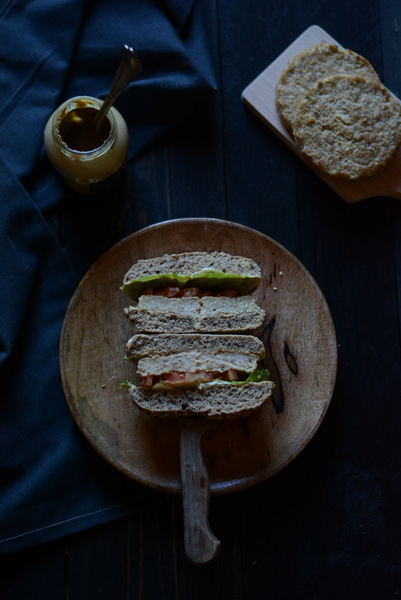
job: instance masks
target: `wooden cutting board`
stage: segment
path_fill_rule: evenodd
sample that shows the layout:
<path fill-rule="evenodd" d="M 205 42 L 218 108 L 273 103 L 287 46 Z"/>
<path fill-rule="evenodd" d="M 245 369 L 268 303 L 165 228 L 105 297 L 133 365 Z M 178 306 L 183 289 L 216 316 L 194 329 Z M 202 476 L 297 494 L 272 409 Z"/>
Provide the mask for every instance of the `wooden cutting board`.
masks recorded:
<path fill-rule="evenodd" d="M 341 45 L 319 26 L 313 25 L 304 32 L 243 91 L 242 98 L 246 105 L 270 128 L 303 160 L 302 156 L 294 142 L 292 135 L 287 131 L 282 123 L 275 104 L 275 89 L 282 72 L 286 67 L 291 59 L 303 50 L 321 42 L 326 42 Z M 387 196 L 401 199 L 401 148 L 393 162 L 375 175 L 354 180 L 343 180 L 329 176 L 318 174 L 332 189 L 348 203 L 353 203 L 370 197 Z"/>

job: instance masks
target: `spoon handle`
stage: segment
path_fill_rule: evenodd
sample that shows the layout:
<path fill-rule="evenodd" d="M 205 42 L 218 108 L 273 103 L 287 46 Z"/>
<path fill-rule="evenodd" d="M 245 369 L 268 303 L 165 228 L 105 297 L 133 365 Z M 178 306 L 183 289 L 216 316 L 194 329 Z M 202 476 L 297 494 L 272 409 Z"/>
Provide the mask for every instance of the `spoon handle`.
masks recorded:
<path fill-rule="evenodd" d="M 93 125 L 95 129 L 98 129 L 108 111 L 114 102 L 132 80 L 142 72 L 142 66 L 133 48 L 125 44 L 122 49 L 122 55 L 120 63 L 111 88 L 99 111 L 97 113 L 93 121 Z"/>

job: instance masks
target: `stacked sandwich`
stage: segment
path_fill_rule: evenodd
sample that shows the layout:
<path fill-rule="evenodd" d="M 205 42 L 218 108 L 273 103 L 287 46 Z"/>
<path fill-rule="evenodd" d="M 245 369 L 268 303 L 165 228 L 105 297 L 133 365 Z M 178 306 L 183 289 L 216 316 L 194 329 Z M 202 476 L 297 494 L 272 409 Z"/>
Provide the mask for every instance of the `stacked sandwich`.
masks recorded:
<path fill-rule="evenodd" d="M 134 334 L 127 343 L 126 356 L 135 366 L 135 381 L 126 383 L 133 401 L 140 409 L 159 416 L 182 415 L 186 416 L 231 417 L 244 416 L 262 406 L 271 393 L 273 384 L 268 378 L 268 371 L 261 366 L 265 353 L 264 345 L 256 335 L 264 321 L 264 311 L 257 304 L 252 294 L 262 280 L 259 266 L 250 259 L 219 252 L 190 252 L 163 256 L 156 258 L 138 260 L 125 275 L 121 289 L 131 297 L 132 303 L 125 311 L 133 326 Z"/>

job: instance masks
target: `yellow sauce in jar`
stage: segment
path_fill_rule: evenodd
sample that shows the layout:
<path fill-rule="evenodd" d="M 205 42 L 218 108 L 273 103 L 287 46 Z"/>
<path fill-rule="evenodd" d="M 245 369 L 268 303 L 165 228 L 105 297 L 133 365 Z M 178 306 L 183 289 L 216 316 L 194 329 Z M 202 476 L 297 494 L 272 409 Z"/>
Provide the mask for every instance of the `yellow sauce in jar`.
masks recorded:
<path fill-rule="evenodd" d="M 93 125 L 93 119 L 102 104 L 101 100 L 87 96 L 73 98 L 65 102 L 52 114 L 47 123 L 44 133 L 44 140 L 46 152 L 51 163 L 63 177 L 67 184 L 77 191 L 86 194 L 96 194 L 110 191 L 127 158 L 129 143 L 129 136 L 125 121 L 119 112 L 113 107 L 109 111 L 97 130 Z"/>

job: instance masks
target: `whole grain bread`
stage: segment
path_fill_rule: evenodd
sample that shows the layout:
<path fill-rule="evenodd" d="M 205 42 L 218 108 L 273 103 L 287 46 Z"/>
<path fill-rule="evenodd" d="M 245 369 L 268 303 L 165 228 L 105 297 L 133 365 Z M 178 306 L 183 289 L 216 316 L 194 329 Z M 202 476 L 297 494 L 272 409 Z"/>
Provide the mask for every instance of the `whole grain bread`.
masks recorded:
<path fill-rule="evenodd" d="M 223 373 L 231 369 L 248 374 L 254 371 L 265 354 L 264 346 L 260 339 L 250 336 L 197 334 L 177 335 L 159 334 L 148 336 L 141 335 L 132 337 L 127 346 L 127 356 L 137 363 L 137 374 L 141 377 L 149 375 L 160 375 L 173 372 L 181 372 L 196 373 L 200 371 Z"/>
<path fill-rule="evenodd" d="M 234 256 L 226 253 L 214 251 L 215 252 L 190 252 L 174 254 L 166 254 L 160 257 L 138 260 L 128 271 L 124 276 L 122 288 L 128 288 L 129 283 L 147 276 L 170 274 L 172 273 L 181 277 L 188 277 L 189 281 L 197 274 L 205 270 L 217 270 L 223 274 L 232 275 L 240 275 L 249 279 L 249 283 L 246 290 L 248 292 L 256 288 L 260 282 L 261 276 L 261 272 L 260 268 L 252 259 L 240 256 Z"/>
<path fill-rule="evenodd" d="M 155 295 L 141 295 L 136 306 L 130 306 L 126 311 L 136 333 L 236 333 L 245 333 L 257 330 L 263 323 L 265 312 L 255 301 L 254 297 L 249 295 L 236 297 L 214 296 L 179 298 L 167 298 Z"/>
<path fill-rule="evenodd" d="M 126 346 L 127 356 L 129 359 L 134 361 L 149 355 L 166 356 L 194 351 L 218 355 L 223 355 L 227 353 L 245 353 L 258 355 L 259 360 L 263 358 L 265 354 L 264 346 L 261 340 L 255 336 L 247 335 L 230 335 L 210 334 L 207 333 L 203 334 L 160 334 L 156 335 L 138 334 L 131 337 Z"/>
<path fill-rule="evenodd" d="M 132 385 L 130 389 L 131 399 L 137 407 L 148 413 L 161 417 L 184 416 L 199 416 L 213 418 L 237 418 L 246 416 L 261 408 L 271 394 L 274 385 L 270 380 L 256 383 L 251 382 L 240 386 L 235 386 L 222 382 L 218 384 L 205 386 L 200 388 L 183 388 L 173 391 L 147 391 Z"/>
<path fill-rule="evenodd" d="M 379 77 L 372 65 L 363 57 L 353 51 L 341 48 L 336 45 L 323 42 L 301 52 L 292 59 L 282 74 L 276 87 L 276 105 L 281 118 L 287 129 L 292 133 L 299 103 L 311 87 L 319 80 L 335 74 L 358 74 L 379 83 Z"/>
<path fill-rule="evenodd" d="M 306 91 L 304 99 L 300 101 L 293 126 L 293 132 L 296 143 L 307 160 L 319 171 L 329 175 L 353 179 L 374 174 L 378 170 L 386 165 L 393 158 L 401 143 L 401 104 L 383 85 L 376 81 L 359 75 L 341 75 L 337 74 L 320 80 Z"/>

